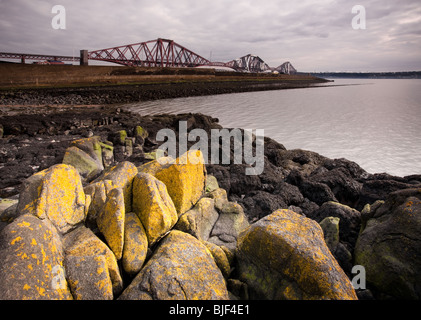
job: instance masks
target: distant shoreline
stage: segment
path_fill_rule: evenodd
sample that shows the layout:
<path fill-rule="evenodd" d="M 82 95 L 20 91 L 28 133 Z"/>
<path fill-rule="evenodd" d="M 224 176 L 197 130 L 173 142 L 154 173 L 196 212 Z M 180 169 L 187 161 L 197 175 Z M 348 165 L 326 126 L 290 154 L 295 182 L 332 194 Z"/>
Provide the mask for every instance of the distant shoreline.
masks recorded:
<path fill-rule="evenodd" d="M 326 78 L 332 78 L 355 79 L 421 79 L 421 71 L 411 71 L 407 72 L 330 72 L 308 73 L 302 73 L 305 74 L 310 74 L 317 77 Z"/>

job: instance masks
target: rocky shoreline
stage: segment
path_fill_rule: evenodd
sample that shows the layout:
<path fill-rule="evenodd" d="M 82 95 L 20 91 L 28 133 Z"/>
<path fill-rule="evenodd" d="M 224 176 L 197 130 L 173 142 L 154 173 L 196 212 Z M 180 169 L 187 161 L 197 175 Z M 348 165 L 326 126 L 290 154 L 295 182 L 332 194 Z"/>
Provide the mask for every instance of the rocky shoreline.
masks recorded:
<path fill-rule="evenodd" d="M 194 165 L 186 161 L 176 161 L 164 166 L 155 160 L 156 132 L 165 128 L 178 132 L 179 121 L 187 121 L 189 131 L 199 128 L 209 133 L 211 129 L 221 129 L 217 119 L 199 114 L 140 116 L 113 106 L 70 107 L 59 106 L 17 107 L 3 108 L 0 120 L 0 230 L 0 285 L 1 299 L 302 299 L 384 299 L 421 299 L 420 239 L 421 217 L 421 175 L 396 177 L 385 174 L 370 174 L 353 162 L 343 159 L 331 159 L 307 150 L 288 150 L 281 144 L 265 136 L 263 174 L 256 176 L 244 175 L 247 164 L 213 165 Z M 352 268 L 357 265 L 365 267 L 366 289 L 354 290 L 352 282 L 356 275 Z"/>
<path fill-rule="evenodd" d="M 241 80 L 197 81 L 172 81 L 157 83 L 91 86 L 54 88 L 12 89 L 4 89 L 0 91 L 0 105 L 89 105 L 112 104 L 121 104 L 141 101 L 184 97 L 222 94 L 242 92 L 302 88 L 314 86 L 328 81 L 323 79 L 316 78 L 308 80 Z"/>

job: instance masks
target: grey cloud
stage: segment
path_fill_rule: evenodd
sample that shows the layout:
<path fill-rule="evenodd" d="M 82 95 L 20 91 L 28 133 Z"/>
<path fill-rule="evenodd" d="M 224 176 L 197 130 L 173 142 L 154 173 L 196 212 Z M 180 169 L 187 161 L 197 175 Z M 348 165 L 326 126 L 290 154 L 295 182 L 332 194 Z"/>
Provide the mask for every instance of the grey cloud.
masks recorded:
<path fill-rule="evenodd" d="M 421 71 L 421 57 L 414 57 L 413 49 L 421 47 L 420 20 L 415 19 L 421 15 L 419 0 L 369 0 L 359 1 L 367 10 L 367 30 L 353 30 L 351 26 L 352 15 L 351 10 L 354 3 L 344 0 L 314 2 L 309 0 L 295 1 L 267 0 L 262 1 L 242 0 L 233 1 L 223 0 L 204 1 L 190 0 L 154 0 L 121 0 L 117 2 L 104 0 L 79 1 L 75 0 L 60 0 L 61 4 L 65 6 L 67 15 L 67 30 L 55 30 L 51 29 L 51 9 L 57 0 L 0 0 L 0 51 L 21 51 L 71 55 L 74 50 L 85 49 L 91 50 L 150 40 L 160 37 L 170 38 L 207 58 L 212 54 L 212 58 L 221 61 L 227 61 L 249 53 L 257 54 L 271 65 L 276 66 L 288 59 L 301 70 L 365 70 L 371 65 L 384 70 L 397 67 L 407 69 L 416 67 Z"/>

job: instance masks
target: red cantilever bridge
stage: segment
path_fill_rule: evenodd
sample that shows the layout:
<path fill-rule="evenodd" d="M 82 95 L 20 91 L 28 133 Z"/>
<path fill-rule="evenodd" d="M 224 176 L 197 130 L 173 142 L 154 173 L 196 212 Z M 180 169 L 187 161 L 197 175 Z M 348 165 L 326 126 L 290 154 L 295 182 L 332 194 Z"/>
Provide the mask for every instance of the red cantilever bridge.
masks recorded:
<path fill-rule="evenodd" d="M 68 61 L 85 59 L 109 62 L 127 66 L 158 67 L 194 67 L 203 66 L 228 67 L 238 71 L 259 72 L 263 72 L 271 69 L 260 57 L 250 54 L 240 58 L 227 62 L 213 62 L 201 56 L 171 40 L 159 38 L 159 39 L 150 41 L 110 48 L 93 51 L 89 51 L 84 58 L 81 50 L 81 59 L 67 56 L 60 56 L 14 53 L 4 53 L 0 52 L 0 58 L 13 59 L 21 59 L 23 64 L 26 60 L 46 60 L 51 59 L 55 60 Z"/>

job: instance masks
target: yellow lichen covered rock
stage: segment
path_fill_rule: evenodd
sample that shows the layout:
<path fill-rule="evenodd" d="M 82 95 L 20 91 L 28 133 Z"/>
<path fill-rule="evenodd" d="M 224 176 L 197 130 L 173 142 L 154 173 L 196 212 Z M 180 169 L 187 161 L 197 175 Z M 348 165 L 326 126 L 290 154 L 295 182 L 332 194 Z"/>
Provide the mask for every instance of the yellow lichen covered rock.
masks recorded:
<path fill-rule="evenodd" d="M 300 300 L 319 299 L 339 299 L 352 300 L 357 299 L 353 286 L 330 252 L 324 241 L 321 227 L 314 221 L 289 210 L 278 210 L 255 223 L 245 230 L 238 239 L 238 246 L 236 252 L 239 279 L 247 283 L 251 299 L 296 299 Z"/>
<path fill-rule="evenodd" d="M 58 233 L 56 229 L 48 219 L 41 220 L 31 214 L 27 214 L 19 217 L 12 223 L 6 226 L 0 233 L 0 300 L 20 300 L 24 299 L 35 300 L 66 299 L 73 299 L 64 275 L 63 260 L 64 256 L 62 244 Z"/>
<path fill-rule="evenodd" d="M 114 188 L 109 194 L 106 202 L 102 211 L 99 215 L 97 219 L 97 224 L 99 229 L 104 236 L 109 246 L 115 255 L 118 261 L 121 259 L 123 251 L 124 239 L 124 226 L 125 214 L 124 197 L 123 192 L 121 188 Z"/>
<path fill-rule="evenodd" d="M 111 180 L 114 188 L 118 187 L 122 189 L 124 194 L 125 208 L 126 212 L 132 212 L 132 186 L 133 178 L 137 175 L 138 171 L 137 167 L 130 162 L 126 161 L 118 164 L 107 171 L 93 182 L 95 183 L 101 181 L 107 180 Z"/>
<path fill-rule="evenodd" d="M 79 268 L 79 273 L 73 272 L 75 278 L 68 280 L 73 294 L 83 298 L 88 295 L 91 290 L 96 290 L 96 292 L 103 292 L 105 297 L 109 297 L 111 294 L 116 295 L 120 293 L 123 287 L 123 283 L 115 256 L 108 246 L 103 242 L 89 229 L 83 226 L 81 226 L 69 233 L 64 238 L 64 243 L 66 258 L 66 262 L 71 263 L 78 263 L 82 260 L 72 259 L 69 257 L 92 257 L 98 259 L 104 259 L 106 266 L 105 270 L 98 264 L 96 269 L 85 270 L 82 265 L 79 267 L 76 265 L 71 267 L 73 271 L 77 268 Z M 87 283 L 95 283 L 96 289 L 81 287 L 77 284 L 82 282 Z M 80 279 L 77 277 L 84 277 L 88 275 L 95 278 L 92 282 Z M 104 277 L 103 272 L 109 273 L 109 283 L 104 283 Z M 104 287 L 110 288 L 111 292 L 109 290 L 103 291 Z M 92 262 L 92 259 L 88 260 Z"/>
<path fill-rule="evenodd" d="M 152 175 L 155 175 L 156 173 L 164 168 L 164 164 L 165 162 L 165 167 L 175 162 L 175 159 L 174 159 L 170 157 L 161 157 L 161 158 L 148 162 L 138 167 L 138 171 L 141 172 L 148 173 Z"/>
<path fill-rule="evenodd" d="M 135 213 L 126 213 L 125 223 L 124 238 L 124 245 L 122 262 L 124 270 L 128 274 L 133 276 L 137 274 L 141 269 L 143 265 L 146 258 L 148 247 L 148 242 L 145 230 L 141 222 Z"/>
<path fill-rule="evenodd" d="M 113 300 L 113 293 L 112 282 L 107 267 L 106 257 L 102 255 L 96 256 L 81 256 L 67 255 L 65 259 L 66 276 L 70 285 L 74 299 L 79 300 Z"/>
<path fill-rule="evenodd" d="M 164 182 L 177 210 L 179 216 L 189 210 L 201 197 L 204 191 L 206 170 L 202 153 L 200 150 L 191 150 L 180 157 L 176 159 L 175 163 L 162 166 L 162 169 L 156 171 L 155 176 L 158 180 Z"/>
<path fill-rule="evenodd" d="M 84 188 L 85 196 L 91 196 L 91 201 L 89 206 L 87 209 L 86 224 L 87 222 L 88 227 L 95 228 L 97 218 L 99 214 L 102 210 L 104 206 L 107 199 L 107 195 L 108 195 L 110 191 L 116 188 L 111 180 L 102 180 L 95 183 L 90 184 Z"/>
<path fill-rule="evenodd" d="M 172 230 L 160 243 L 154 254 L 151 258 L 118 299 L 141 300 L 222 300 L 228 299 L 228 292 L 226 288 L 224 279 L 209 251 L 204 244 L 192 236 L 186 233 L 176 230 Z"/>
<path fill-rule="evenodd" d="M 214 259 L 217 266 L 218 266 L 222 273 L 225 278 L 228 278 L 230 274 L 230 264 L 226 254 L 222 248 L 217 245 L 210 242 L 204 241 L 203 242 L 207 248 L 211 253 Z"/>
<path fill-rule="evenodd" d="M 137 214 L 145 229 L 149 244 L 151 246 L 163 236 L 176 224 L 178 217 L 175 207 L 171 198 L 168 194 L 166 185 L 151 175 L 146 173 L 140 173 L 134 178 L 133 185 L 133 211 Z"/>
<path fill-rule="evenodd" d="M 41 219 L 49 219 L 61 233 L 65 233 L 72 229 L 76 225 L 85 219 L 85 194 L 82 185 L 80 175 L 74 167 L 67 165 L 59 164 L 38 173 L 29 178 L 24 182 L 22 191 L 20 195 L 19 204 L 17 210 L 22 214 L 30 213 Z"/>

